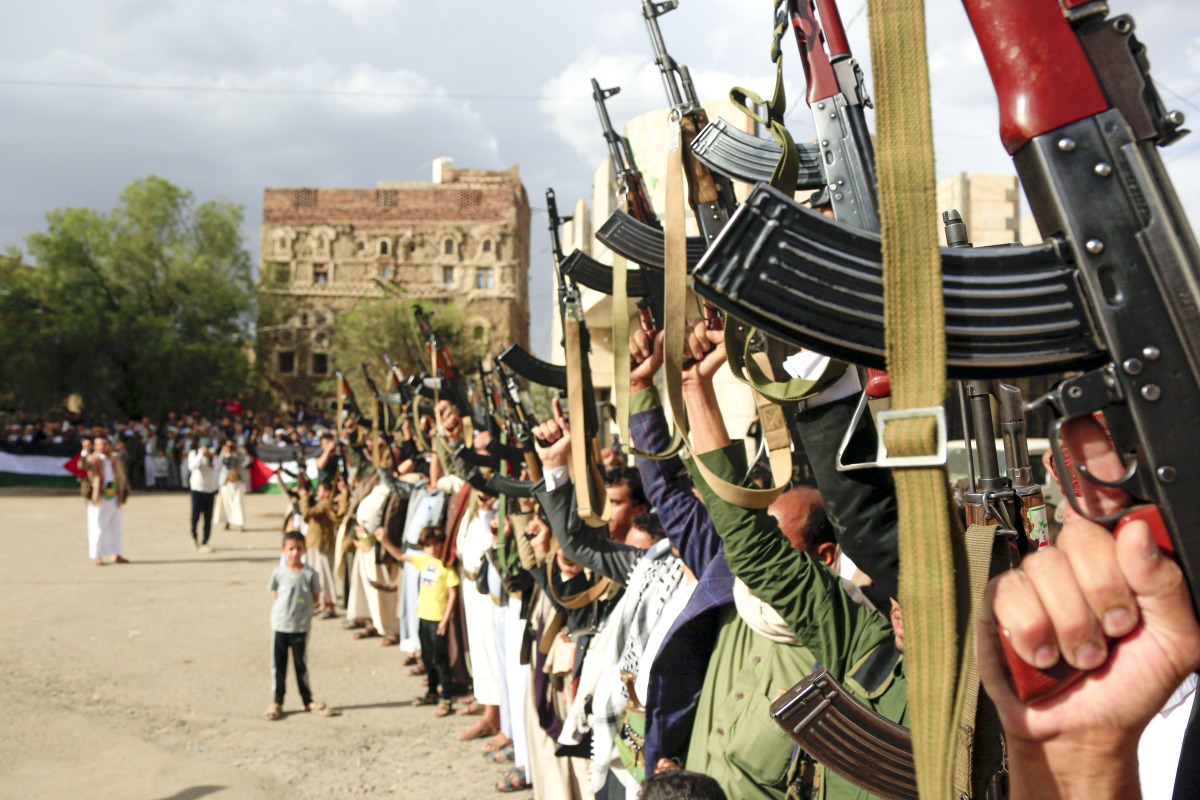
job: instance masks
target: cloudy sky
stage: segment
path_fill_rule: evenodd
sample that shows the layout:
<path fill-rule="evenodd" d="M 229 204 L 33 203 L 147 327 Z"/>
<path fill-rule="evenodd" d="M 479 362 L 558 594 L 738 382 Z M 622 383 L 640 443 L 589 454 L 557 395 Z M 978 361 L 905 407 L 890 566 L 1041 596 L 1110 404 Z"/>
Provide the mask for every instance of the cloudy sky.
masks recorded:
<path fill-rule="evenodd" d="M 380 180 L 428 180 L 433 159 L 448 154 L 463 168 L 505 168 L 516 163 L 535 206 L 549 185 L 567 207 L 590 192 L 591 176 L 605 152 L 590 98 L 589 77 L 624 89 L 609 105 L 616 124 L 664 105 L 637 0 L 516 0 L 456 3 L 401 0 L 39 0 L 6 9 L 6 49 L 0 57 L 0 96 L 7 118 L 0 131 L 0 247 L 20 246 L 27 233 L 43 228 L 45 211 L 58 206 L 111 207 L 124 185 L 154 173 L 194 192 L 198 199 L 225 198 L 245 207 L 245 246 L 256 254 L 264 187 L 372 187 Z M 962 171 L 1012 172 L 998 140 L 994 95 L 961 5 L 947 0 L 927 2 L 938 177 Z M 769 93 L 772 74 L 767 58 L 772 4 L 766 0 L 686 0 L 660 21 L 671 55 L 691 68 L 701 98 L 723 98 L 735 83 Z M 1200 126 L 1200 15 L 1187 0 L 1114 1 L 1115 10 L 1134 12 L 1164 99 Z M 1200 141 L 1197 134 L 1163 153 L 1181 198 L 1194 219 L 1200 219 Z M 548 346 L 549 259 L 535 216 L 532 282 L 535 313 L 532 343 L 544 352 Z M 855 53 L 870 73 L 865 0 L 843 0 L 841 7 Z M 802 74 L 789 39 L 785 66 L 795 110 L 787 121 L 799 140 L 812 129 L 801 99 Z"/>

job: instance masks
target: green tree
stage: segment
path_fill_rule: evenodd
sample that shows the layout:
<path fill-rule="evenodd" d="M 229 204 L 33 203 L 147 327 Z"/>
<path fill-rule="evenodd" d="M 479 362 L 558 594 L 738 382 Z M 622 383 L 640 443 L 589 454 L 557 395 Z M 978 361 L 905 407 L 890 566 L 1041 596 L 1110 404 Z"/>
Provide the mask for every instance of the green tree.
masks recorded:
<path fill-rule="evenodd" d="M 388 391 L 383 355 L 389 355 L 407 375 L 428 373 L 431 366 L 425 345 L 425 339 L 418 327 L 413 312 L 414 303 L 392 296 L 360 302 L 355 308 L 339 314 L 333 341 L 336 363 L 350 381 L 357 397 L 367 409 L 368 392 L 361 367 L 365 363 L 381 390 Z M 466 330 L 463 311 L 453 303 L 434 304 L 426 302 L 419 304 L 432 314 L 432 322 L 439 336 L 446 344 L 459 370 L 468 375 L 475 371 L 484 355 L 485 341 L 476 339 Z M 322 385 L 322 391 L 331 396 L 336 392 L 331 379 Z"/>
<path fill-rule="evenodd" d="M 48 230 L 28 236 L 25 245 L 36 266 L 31 268 L 10 256 L 0 273 L 0 313 L 5 347 L 4 378 L 29 408 L 47 408 L 75 391 L 83 395 L 87 411 L 155 415 L 188 407 L 207 411 L 218 398 L 240 394 L 247 388 L 249 368 L 245 344 L 253 295 L 249 254 L 242 247 L 239 229 L 243 217 L 240 206 L 219 200 L 196 204 L 191 193 L 153 175 L 132 184 L 122 191 L 118 207 L 107 213 L 85 208 L 56 209 L 47 214 Z M 14 337 L 25 347 L 12 347 Z"/>

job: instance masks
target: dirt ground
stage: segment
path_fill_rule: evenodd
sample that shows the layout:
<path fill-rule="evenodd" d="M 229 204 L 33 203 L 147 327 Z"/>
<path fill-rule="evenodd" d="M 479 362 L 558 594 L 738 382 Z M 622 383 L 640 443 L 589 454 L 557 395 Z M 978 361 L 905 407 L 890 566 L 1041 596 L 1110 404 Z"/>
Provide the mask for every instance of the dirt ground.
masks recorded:
<path fill-rule="evenodd" d="M 493 797 L 502 769 L 484 762 L 479 742 L 459 743 L 454 734 L 475 718 L 434 719 L 431 709 L 408 706 L 422 690 L 419 678 L 407 676 L 398 648 L 380 648 L 376 640 L 353 641 L 337 621 L 315 621 L 309 647 L 310 676 L 316 698 L 344 711 L 335 719 L 301 713 L 291 671 L 283 721 L 268 722 L 261 716 L 271 700 L 268 580 L 279 556 L 278 525 L 285 502 L 278 496 L 248 496 L 246 533 L 214 530 L 212 555 L 194 553 L 188 532 L 189 500 L 187 494 L 135 494 L 124 510 L 124 547 L 131 564 L 96 567 L 87 558 L 84 504 L 76 494 L 34 490 L 0 492 L 0 531 L 7 555 L 0 564 L 6 611 L 0 622 L 0 703 L 4 709 L 0 737 L 0 796 L 33 798 L 140 798 L 187 799 L 392 797 L 449 800 Z"/>

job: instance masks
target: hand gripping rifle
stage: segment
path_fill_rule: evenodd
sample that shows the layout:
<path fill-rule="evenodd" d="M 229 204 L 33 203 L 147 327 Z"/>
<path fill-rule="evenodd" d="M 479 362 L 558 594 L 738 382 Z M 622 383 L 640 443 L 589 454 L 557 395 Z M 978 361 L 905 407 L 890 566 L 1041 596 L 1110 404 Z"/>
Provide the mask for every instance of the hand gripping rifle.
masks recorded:
<path fill-rule="evenodd" d="M 1068 474 L 1058 433 L 1066 420 L 1102 411 L 1128 472 L 1114 484 L 1147 505 L 1131 513 L 1146 514 L 1161 543 L 1172 548 L 1189 582 L 1194 605 L 1200 605 L 1200 506 L 1194 501 L 1200 486 L 1194 438 L 1172 432 L 1195 430 L 1200 418 L 1200 252 L 1157 149 L 1181 137 L 1182 114 L 1167 112 L 1149 76 L 1148 63 L 1129 16 L 1106 17 L 1107 7 L 1073 0 L 964 0 L 1001 104 L 1001 139 L 1011 155 L 1046 244 L 1037 248 L 942 251 L 949 376 L 961 378 L 1080 371 L 1028 406 L 1048 408 L 1057 417 L 1050 443 L 1060 474 Z M 870 366 L 883 366 L 879 238 L 827 221 L 760 187 L 696 273 L 698 292 L 739 316 L 757 317 L 785 339 Z M 1022 699 L 1047 697 L 1072 677 L 1064 668 L 1038 679 L 1014 657 L 1009 659 Z M 1127 517 L 1114 514 L 1096 520 L 1113 527 Z M 1069 490 L 1066 498 L 1082 514 L 1078 500 Z M 757 289 L 770 286 L 767 299 Z"/>

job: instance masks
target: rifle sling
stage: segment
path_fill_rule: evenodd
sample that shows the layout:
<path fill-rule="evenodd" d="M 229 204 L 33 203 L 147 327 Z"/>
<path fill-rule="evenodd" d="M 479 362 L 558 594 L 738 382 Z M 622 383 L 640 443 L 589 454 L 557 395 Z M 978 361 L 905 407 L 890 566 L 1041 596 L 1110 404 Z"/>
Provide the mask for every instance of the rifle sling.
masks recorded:
<path fill-rule="evenodd" d="M 770 185 L 791 195 L 795 193 L 800 166 L 799 150 L 784 123 L 787 104 L 782 69 L 782 39 L 789 26 L 786 0 L 774 0 L 775 21 L 772 40 L 771 59 L 775 67 L 775 84 L 771 100 L 766 101 L 758 94 L 742 87 L 734 87 L 730 92 L 730 100 L 744 113 L 760 125 L 765 126 L 781 149 L 780 157 L 771 176 Z M 766 107 L 765 118 L 757 113 L 757 107 Z"/>
<path fill-rule="evenodd" d="M 575 610 L 583 608 L 598 600 L 608 592 L 612 582 L 608 577 L 599 576 L 589 589 L 570 595 L 560 596 L 555 588 L 555 577 L 557 570 L 557 561 L 548 557 L 548 585 L 552 599 L 559 605 L 570 610 Z"/>
<path fill-rule="evenodd" d="M 614 395 L 617 421 L 620 440 L 633 455 L 654 460 L 665 460 L 674 456 L 684 446 L 684 441 L 677 428 L 673 431 L 672 443 L 663 452 L 645 451 L 633 446 L 630 431 L 630 370 L 628 295 L 628 272 L 626 258 L 614 252 L 613 263 L 612 323 L 613 333 L 614 381 Z M 669 319 L 665 324 L 674 324 Z"/>
<path fill-rule="evenodd" d="M 924 1 L 877 0 L 869 19 L 878 109 L 878 193 L 884 258 L 885 336 L 894 410 L 920 410 L 916 416 L 894 420 L 881 432 L 890 457 L 929 456 L 937 451 L 937 420 L 945 390 L 946 358 L 941 266 L 934 210 L 936 203 Z M 894 468 L 899 520 L 900 592 L 906 619 L 906 656 L 917 782 L 923 800 L 946 800 L 960 795 L 954 792 L 954 762 L 959 740 L 955 730 L 962 701 L 958 676 L 961 649 L 967 621 L 956 582 L 956 565 L 964 559 L 961 528 L 952 519 L 945 465 Z"/>
<path fill-rule="evenodd" d="M 664 355 L 665 379 L 669 403 L 675 422 L 675 436 L 685 443 L 690 432 L 682 391 L 683 353 L 686 328 L 686 300 L 687 288 L 685 216 L 683 190 L 682 136 L 673 118 L 665 185 L 666 198 L 664 307 L 665 311 Z M 782 410 L 756 394 L 763 434 L 767 438 L 774 488 L 766 490 L 748 489 L 729 482 L 709 470 L 699 458 L 693 460 L 713 491 L 725 501 L 744 508 L 765 509 L 784 491 L 791 479 L 792 467 L 790 437 Z M 731 320 L 726 319 L 726 330 L 732 327 Z"/>
<path fill-rule="evenodd" d="M 572 441 L 570 463 L 576 498 L 578 517 L 591 527 L 605 527 L 610 517 L 609 501 L 593 453 L 596 442 L 587 430 L 585 403 L 595 403 L 595 396 L 584 397 L 583 360 L 584 356 L 581 339 L 582 311 L 576 302 L 567 306 L 564 324 L 564 347 L 568 381 L 569 429 Z"/>

